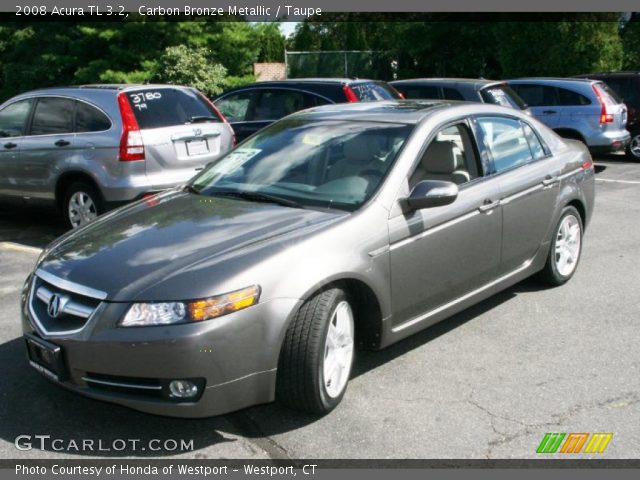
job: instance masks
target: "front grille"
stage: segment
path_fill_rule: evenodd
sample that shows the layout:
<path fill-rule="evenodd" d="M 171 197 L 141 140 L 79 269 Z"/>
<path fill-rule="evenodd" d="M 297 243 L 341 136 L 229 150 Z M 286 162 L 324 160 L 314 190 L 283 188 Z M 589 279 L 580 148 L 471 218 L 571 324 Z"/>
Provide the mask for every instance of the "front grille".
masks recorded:
<path fill-rule="evenodd" d="M 53 282 L 45 280 L 36 275 L 33 282 L 30 302 L 31 312 L 34 320 L 43 331 L 48 334 L 65 334 L 74 333 L 82 329 L 101 302 L 101 300 L 90 296 L 81 294 L 56 286 Z"/>

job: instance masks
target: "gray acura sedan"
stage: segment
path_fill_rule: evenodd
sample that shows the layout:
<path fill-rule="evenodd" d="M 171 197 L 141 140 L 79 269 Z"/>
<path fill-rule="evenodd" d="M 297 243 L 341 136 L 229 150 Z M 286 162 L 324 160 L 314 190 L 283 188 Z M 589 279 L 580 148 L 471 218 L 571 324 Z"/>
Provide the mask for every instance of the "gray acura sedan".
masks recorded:
<path fill-rule="evenodd" d="M 331 105 L 296 113 L 259 132 L 210 166 L 184 186 L 126 206 L 58 239 L 43 252 L 22 291 L 22 322 L 30 364 L 50 380 L 83 395 L 157 414 L 192 417 L 216 415 L 276 399 L 291 407 L 319 414 L 332 410 L 344 396 L 356 348 L 380 349 L 413 334 L 535 273 L 556 286 L 572 278 L 580 258 L 583 232 L 591 217 L 594 201 L 594 168 L 588 151 L 581 143 L 563 139 L 528 115 L 499 106 L 441 101 L 390 101 L 367 104 Z"/>

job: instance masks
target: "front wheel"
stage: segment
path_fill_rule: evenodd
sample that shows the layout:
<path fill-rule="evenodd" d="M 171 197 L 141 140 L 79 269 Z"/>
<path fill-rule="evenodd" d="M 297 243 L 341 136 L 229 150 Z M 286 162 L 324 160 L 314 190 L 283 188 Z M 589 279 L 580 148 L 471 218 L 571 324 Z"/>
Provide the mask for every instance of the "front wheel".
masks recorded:
<path fill-rule="evenodd" d="M 351 370 L 354 354 L 354 335 L 355 329 L 353 312 L 345 292 L 337 287 L 319 293 L 303 304 L 286 332 L 279 361 L 276 390 L 278 400 L 288 407 L 316 414 L 328 413 L 339 404 L 345 393 Z"/>
<path fill-rule="evenodd" d="M 626 148 L 626 154 L 629 159 L 637 161 L 640 161 L 640 134 L 633 135 L 629 144 Z"/>
<path fill-rule="evenodd" d="M 583 226 L 580 214 L 573 206 L 568 206 L 564 208 L 555 230 L 547 261 L 541 275 L 544 280 L 551 285 L 555 286 L 563 284 L 569 280 L 575 272 L 581 255 L 582 245 Z"/>

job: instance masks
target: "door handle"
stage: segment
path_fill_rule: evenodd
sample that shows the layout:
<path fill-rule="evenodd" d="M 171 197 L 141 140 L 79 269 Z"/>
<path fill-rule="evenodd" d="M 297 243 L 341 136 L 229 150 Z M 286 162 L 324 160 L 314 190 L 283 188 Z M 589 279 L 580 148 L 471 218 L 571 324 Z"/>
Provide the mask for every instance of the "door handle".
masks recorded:
<path fill-rule="evenodd" d="M 58 147 L 62 147 L 70 145 L 70 142 L 62 139 L 60 139 L 53 144 Z"/>
<path fill-rule="evenodd" d="M 479 206 L 478 208 L 480 212 L 485 213 L 490 211 L 494 209 L 500 205 L 500 200 L 494 201 L 490 199 L 486 199 L 483 204 L 483 205 Z"/>
<path fill-rule="evenodd" d="M 17 144 L 10 142 L 6 143 L 4 145 L 5 150 L 6 149 L 12 149 L 17 147 Z"/>
<path fill-rule="evenodd" d="M 557 176 L 553 177 L 549 175 L 547 175 L 542 181 L 543 186 L 548 187 L 558 183 L 559 179 Z"/>
<path fill-rule="evenodd" d="M 545 110 L 544 109 L 543 114 L 552 115 L 550 114 L 555 114 L 558 112 L 554 110 Z"/>

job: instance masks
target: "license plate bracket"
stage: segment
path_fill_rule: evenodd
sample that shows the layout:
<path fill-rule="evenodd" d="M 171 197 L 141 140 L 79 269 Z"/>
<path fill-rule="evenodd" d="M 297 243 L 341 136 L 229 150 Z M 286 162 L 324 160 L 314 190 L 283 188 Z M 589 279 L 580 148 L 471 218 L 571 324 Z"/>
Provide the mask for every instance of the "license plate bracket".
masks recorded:
<path fill-rule="evenodd" d="M 29 361 L 32 367 L 45 376 L 55 381 L 64 381 L 67 377 L 67 370 L 64 361 L 62 347 L 29 334 L 24 334 Z"/>
<path fill-rule="evenodd" d="M 191 156 L 209 154 L 209 147 L 207 139 L 199 139 L 197 140 L 191 140 L 186 142 L 187 155 Z"/>

